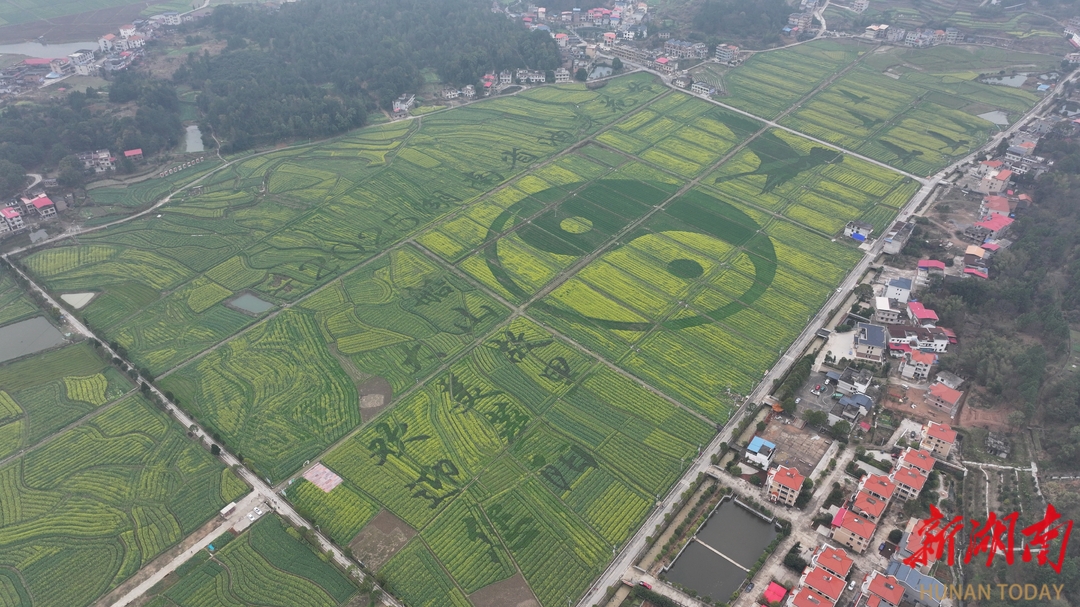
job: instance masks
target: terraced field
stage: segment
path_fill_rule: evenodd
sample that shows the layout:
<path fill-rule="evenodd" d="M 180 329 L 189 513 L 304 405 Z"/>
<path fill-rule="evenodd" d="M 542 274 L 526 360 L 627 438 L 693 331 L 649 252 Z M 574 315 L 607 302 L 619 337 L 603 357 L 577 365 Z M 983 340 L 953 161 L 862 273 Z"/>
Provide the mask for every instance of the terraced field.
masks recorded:
<path fill-rule="evenodd" d="M 287 529 L 281 519 L 271 515 L 263 518 L 235 539 L 229 534 L 214 541 L 215 551 L 212 560 L 208 552 L 202 552 L 178 570 L 183 575 L 164 592 L 149 602 L 147 607 L 213 607 L 221 605 L 292 605 L 309 607 L 333 607 L 350 604 L 359 589 L 336 569 L 316 556 L 295 530 Z"/>
<path fill-rule="evenodd" d="M 202 524 L 228 502 L 244 494 L 248 489 L 237 477 L 139 396 L 131 396 L 77 427 L 61 433 L 50 442 L 0 467 L 0 571 L 4 571 L 5 587 L 25 605 L 66 607 L 88 605 Z M 85 379 L 70 384 L 100 398 L 102 388 Z M 64 363 L 55 359 L 44 361 L 58 368 Z"/>
<path fill-rule="evenodd" d="M 365 130 L 342 138 L 238 161 L 148 219 L 136 220 L 19 259 L 54 292 L 98 291 L 81 315 L 159 377 L 158 384 L 251 467 L 283 488 L 288 499 L 335 541 L 386 577 L 389 588 L 411 606 L 469 605 L 495 593 L 511 605 L 534 597 L 545 607 L 558 606 L 581 595 L 727 418 L 863 254 L 839 236 L 846 221 L 864 219 L 883 231 L 919 185 L 901 174 L 662 86 L 646 74 L 633 74 L 590 90 L 580 84 L 541 88 Z M 187 578 L 154 600 L 161 606 L 243 600 L 225 554 L 196 578 Z M 782 52 L 812 69 L 769 103 L 790 104 L 857 57 L 852 48 L 829 42 Z M 342 479 L 328 493 L 298 476 L 305 463 L 319 461 Z M 254 294 L 274 305 L 261 315 L 243 312 L 231 303 L 240 294 Z M 72 394 L 99 394 L 100 381 L 72 379 Z M 245 563 L 273 562 L 253 538 Z M 770 113 L 763 101 L 747 95 L 740 103 Z"/>

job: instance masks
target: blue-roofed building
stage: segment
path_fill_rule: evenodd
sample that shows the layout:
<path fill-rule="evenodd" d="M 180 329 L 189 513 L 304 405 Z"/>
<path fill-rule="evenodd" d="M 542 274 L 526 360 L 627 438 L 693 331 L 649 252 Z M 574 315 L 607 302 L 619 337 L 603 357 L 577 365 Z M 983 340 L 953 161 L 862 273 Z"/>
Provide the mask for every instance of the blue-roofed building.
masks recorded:
<path fill-rule="evenodd" d="M 864 394 L 856 393 L 855 394 L 845 395 L 839 400 L 839 404 L 845 407 L 857 408 L 862 407 L 868 412 L 873 408 L 874 403 L 872 398 Z"/>
<path fill-rule="evenodd" d="M 879 363 L 884 360 L 888 341 L 887 333 L 884 326 L 870 323 L 857 323 L 854 333 L 854 355 L 856 359 Z"/>
<path fill-rule="evenodd" d="M 746 450 L 744 457 L 746 461 L 759 467 L 763 470 L 767 470 L 775 454 L 776 445 L 756 435 L 750 442 Z"/>
<path fill-rule="evenodd" d="M 885 297 L 891 300 L 896 300 L 906 304 L 910 297 L 912 289 L 912 280 L 908 278 L 895 278 L 890 280 L 886 288 Z"/>
<path fill-rule="evenodd" d="M 946 587 L 942 582 L 928 575 L 922 573 L 898 561 L 890 561 L 886 572 L 898 580 L 903 588 L 903 599 L 908 602 L 929 607 L 939 607 L 942 599 L 946 597 Z"/>

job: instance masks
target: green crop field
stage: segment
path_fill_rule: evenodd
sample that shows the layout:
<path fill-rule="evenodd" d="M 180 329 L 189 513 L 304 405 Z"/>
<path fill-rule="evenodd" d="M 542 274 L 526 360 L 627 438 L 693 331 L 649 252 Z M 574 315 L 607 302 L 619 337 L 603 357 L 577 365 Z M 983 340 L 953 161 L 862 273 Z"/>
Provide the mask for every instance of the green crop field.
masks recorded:
<path fill-rule="evenodd" d="M 0 458 L 33 445 L 99 407 L 114 401 L 133 387 L 127 378 L 97 355 L 89 343 L 84 342 L 8 364 L 0 367 Z"/>
<path fill-rule="evenodd" d="M 161 215 L 138 219 L 19 257 L 18 261 L 55 293 L 93 290 L 99 294 L 80 313 L 90 325 L 157 376 L 159 385 L 258 474 L 284 486 L 287 499 L 329 537 L 386 578 L 390 590 L 411 607 L 480 604 L 504 592 L 551 607 L 579 598 L 760 379 L 864 254 L 841 235 L 848 220 L 868 221 L 882 234 L 920 185 L 902 174 L 687 94 L 667 90 L 647 74 L 631 74 L 591 89 L 581 85 L 547 86 L 363 130 L 325 142 L 238 159 L 161 208 Z M 860 47 L 828 41 L 765 54 L 728 73 L 732 105 L 773 117 L 858 59 Z M 154 599 L 156 606 L 243 602 L 224 553 L 196 582 L 185 579 Z M 306 462 L 320 462 L 342 478 L 328 493 L 298 475 Z M 86 374 L 72 374 L 70 392 L 99 400 L 101 385 Z M 239 311 L 231 302 L 241 294 L 257 295 L 273 307 L 260 315 Z"/>
<path fill-rule="evenodd" d="M 0 326 L 29 318 L 40 313 L 37 307 L 34 303 L 15 282 L 12 272 L 6 268 L 0 268 Z"/>
<path fill-rule="evenodd" d="M 263 518 L 235 539 L 228 535 L 214 542 L 216 549 L 211 560 L 209 553 L 202 552 L 180 568 L 181 578 L 148 603 L 148 607 L 214 607 L 222 605 L 281 605 L 313 607 L 332 607 L 349 604 L 358 591 L 357 587 L 336 569 L 316 556 L 295 530 L 287 530 L 282 520 L 272 515 Z"/>
<path fill-rule="evenodd" d="M 1028 90 L 980 83 L 978 70 L 1019 65 L 1050 67 L 1047 56 L 1001 57 L 996 53 L 950 46 L 940 46 L 921 53 L 913 53 L 911 49 L 888 48 L 886 52 L 876 52 L 802 105 L 781 123 L 798 130 L 919 175 L 929 175 L 980 147 L 1000 129 L 977 115 L 994 111 L 1004 112 L 1012 121 L 1032 107 L 1041 97 Z"/>
<path fill-rule="evenodd" d="M 138 396 L 131 396 L 90 420 L 60 434 L 50 442 L 0 466 L 0 569 L 14 573 L 5 577 L 25 605 L 67 607 L 90 604 L 203 523 L 227 503 L 246 493 L 247 487 L 204 449 L 192 442 L 169 419 Z"/>

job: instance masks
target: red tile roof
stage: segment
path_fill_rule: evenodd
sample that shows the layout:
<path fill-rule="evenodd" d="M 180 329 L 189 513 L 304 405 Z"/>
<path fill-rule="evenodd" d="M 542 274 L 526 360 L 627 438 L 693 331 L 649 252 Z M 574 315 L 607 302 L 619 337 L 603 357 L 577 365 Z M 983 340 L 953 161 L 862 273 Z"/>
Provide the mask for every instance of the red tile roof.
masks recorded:
<path fill-rule="evenodd" d="M 1004 170 L 1000 170 L 994 178 L 1001 181 L 1006 181 L 1011 178 L 1012 172 L 1011 170 L 1006 169 Z"/>
<path fill-rule="evenodd" d="M 1010 206 L 1007 198 L 999 195 L 992 195 L 986 197 L 984 200 L 987 210 L 994 211 L 1001 213 L 1008 214 L 1010 211 Z"/>
<path fill-rule="evenodd" d="M 950 444 L 954 444 L 957 434 L 948 424 L 942 424 L 930 421 L 928 425 L 927 434 L 931 437 Z"/>
<path fill-rule="evenodd" d="M 850 571 L 853 564 L 853 561 L 843 549 L 836 548 L 828 544 L 823 544 L 821 548 L 816 552 L 813 560 L 820 566 L 825 568 L 842 577 L 846 577 Z"/>
<path fill-rule="evenodd" d="M 860 490 L 867 490 L 886 499 L 890 499 L 895 490 L 895 484 L 885 475 L 873 474 L 865 477 L 860 486 Z"/>
<path fill-rule="evenodd" d="M 927 365 L 933 365 L 936 359 L 936 355 L 919 350 L 911 350 L 909 355 L 912 362 Z"/>
<path fill-rule="evenodd" d="M 929 451 L 921 449 L 917 450 L 912 448 L 905 449 L 902 459 L 904 462 L 926 473 L 932 471 L 935 461 L 932 455 Z"/>
<path fill-rule="evenodd" d="M 998 214 L 994 214 L 989 218 L 983 221 L 977 222 L 976 226 L 985 228 L 992 231 L 997 231 L 1011 224 L 1014 220 L 1006 216 Z"/>
<path fill-rule="evenodd" d="M 915 301 L 908 302 L 908 310 L 917 320 L 930 320 L 937 321 L 938 317 L 935 311 L 927 308 L 919 302 Z"/>
<path fill-rule="evenodd" d="M 988 274 L 979 270 L 972 268 L 966 268 L 963 273 L 976 276 L 984 279 L 988 279 Z"/>
<path fill-rule="evenodd" d="M 781 466 L 774 471 L 771 479 L 779 484 L 795 491 L 800 491 L 802 487 L 805 477 L 796 470 L 798 469 Z"/>
<path fill-rule="evenodd" d="M 869 586 L 869 591 L 873 594 L 878 596 L 883 600 L 893 605 L 899 605 L 903 595 L 903 588 L 895 577 L 885 575 L 876 571 L 871 574 L 873 577 Z"/>
<path fill-rule="evenodd" d="M 912 489 L 917 492 L 921 491 L 926 482 L 926 478 L 910 468 L 900 468 L 893 472 L 893 480 L 898 484 L 902 484 Z"/>
<path fill-rule="evenodd" d="M 49 65 L 53 59 L 45 58 L 27 58 L 23 63 L 29 66 L 42 66 Z"/>
<path fill-rule="evenodd" d="M 866 603 L 866 607 L 879 607 L 881 602 L 881 598 L 875 595 L 870 595 L 867 599 Z"/>
<path fill-rule="evenodd" d="M 9 207 L 0 208 L 0 216 L 10 219 L 21 217 L 19 213 L 13 209 Z"/>
<path fill-rule="evenodd" d="M 135 148 L 137 149 L 127 150 L 124 153 L 125 157 L 131 157 L 143 154 L 141 148 Z"/>
<path fill-rule="evenodd" d="M 877 525 L 863 517 L 858 515 L 851 511 L 846 511 L 842 521 L 840 527 L 849 531 L 867 540 L 871 538 Z"/>
<path fill-rule="evenodd" d="M 792 596 L 789 604 L 795 607 L 834 607 L 834 602 L 810 588 L 806 587 L 801 587 L 799 591 Z"/>
<path fill-rule="evenodd" d="M 946 268 L 944 261 L 936 260 L 925 259 L 918 261 L 918 268 L 931 268 L 943 270 Z"/>
<path fill-rule="evenodd" d="M 951 405 L 955 405 L 959 400 L 963 394 L 963 392 L 950 388 L 942 383 L 934 383 L 928 390 L 929 394 Z"/>
<path fill-rule="evenodd" d="M 995 160 L 991 161 L 982 161 L 981 164 L 992 168 L 996 168 L 1002 166 L 1003 162 L 999 160 Z"/>
<path fill-rule="evenodd" d="M 858 510 L 875 519 L 879 519 L 887 506 L 887 502 L 875 497 L 864 491 L 860 491 L 856 496 L 854 501 L 853 508 Z"/>
<path fill-rule="evenodd" d="M 810 587 L 824 595 L 834 602 L 839 599 L 841 593 L 844 589 L 845 585 L 844 579 L 826 571 L 820 567 L 815 567 L 808 572 L 803 580 L 805 585 Z"/>
<path fill-rule="evenodd" d="M 54 204 L 48 197 L 44 196 L 39 196 L 31 201 L 31 203 L 35 208 L 40 210 L 45 207 L 52 206 Z"/>
<path fill-rule="evenodd" d="M 771 582 L 763 594 L 767 602 L 779 602 L 786 596 L 787 592 L 786 588 L 775 582 Z"/>

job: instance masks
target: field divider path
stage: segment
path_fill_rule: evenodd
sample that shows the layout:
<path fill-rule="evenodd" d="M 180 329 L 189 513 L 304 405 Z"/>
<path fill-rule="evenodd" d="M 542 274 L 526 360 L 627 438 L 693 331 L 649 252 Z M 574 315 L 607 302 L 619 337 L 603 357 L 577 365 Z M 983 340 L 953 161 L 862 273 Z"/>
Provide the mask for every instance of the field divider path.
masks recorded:
<path fill-rule="evenodd" d="M 616 121 L 599 129 L 591 135 L 551 156 L 546 160 L 531 165 L 519 175 L 482 194 L 469 204 L 461 206 L 455 211 L 437 219 L 430 225 L 413 234 L 407 236 L 368 259 L 361 262 L 324 283 L 294 301 L 285 303 L 262 319 L 257 320 L 208 348 L 195 354 L 157 375 L 158 379 L 164 378 L 271 320 L 280 314 L 320 292 L 335 282 L 365 268 L 370 264 L 412 242 L 416 237 L 438 228 L 457 217 L 466 210 L 474 207 L 501 191 L 512 186 L 526 176 L 553 163 L 567 155 L 573 154 L 576 150 L 590 142 L 598 135 L 615 126 L 627 118 L 645 109 L 653 103 L 667 96 L 671 92 L 662 92 Z M 403 142 L 420 130 L 418 126 Z M 513 310 L 514 305 L 507 305 Z"/>
<path fill-rule="evenodd" d="M 710 456 L 718 451 L 722 442 L 730 442 L 739 421 L 752 407 L 744 406 L 737 409 L 721 430 L 702 452 L 680 480 L 675 483 L 667 495 L 633 536 L 626 541 L 622 550 L 605 571 L 594 583 L 594 590 L 588 591 L 578 603 L 579 607 L 600 605 L 605 602 L 603 591 L 609 586 L 616 585 L 627 575 L 634 577 L 633 564 L 644 547 L 646 536 L 652 532 L 653 526 L 664 523 L 664 513 L 678 498 L 681 492 L 690 486 L 698 473 L 706 473 L 711 464 Z M 747 399 L 748 403 L 757 402 L 771 391 L 774 380 L 780 379 L 805 349 L 816 332 L 827 321 L 828 313 L 848 296 L 844 289 L 850 290 L 879 255 L 884 244 L 880 239 L 843 280 L 838 288 L 806 326 L 784 354 L 765 375 Z M 1031 117 L 1037 115 L 1050 105 L 1055 96 L 1051 95 L 1043 99 L 1009 127 L 990 140 L 985 145 L 926 179 L 911 176 L 923 185 L 899 211 L 897 220 L 903 221 L 911 217 L 933 191 L 938 181 L 963 164 L 977 157 L 982 150 L 993 148 L 1001 140 L 1010 136 Z M 1076 81 L 1080 72 L 1075 72 L 1061 83 Z M 750 117 L 756 117 L 740 110 L 728 108 Z M 877 165 L 886 166 L 879 162 L 873 161 Z"/>
<path fill-rule="evenodd" d="M 1 459 L 0 460 L 0 468 L 12 461 L 46 445 L 75 428 L 80 426 L 112 408 L 117 404 L 125 400 L 132 395 L 137 393 L 137 388 L 133 388 L 120 396 L 110 401 L 105 403 L 65 426 L 53 432 L 32 445 L 23 448 Z"/>
<path fill-rule="evenodd" d="M 262 497 L 273 510 L 292 525 L 298 527 L 309 527 L 309 522 L 298 513 L 287 501 L 279 500 L 276 492 L 269 483 L 241 463 L 237 457 L 228 450 L 227 446 L 214 442 L 220 449 L 219 459 L 253 489 L 254 493 Z M 0 255 L 26 281 L 29 288 L 39 293 L 48 304 L 59 309 L 68 324 L 74 331 L 100 342 L 103 353 L 120 360 L 122 364 L 134 369 L 134 365 L 115 351 L 68 310 L 59 306 L 53 297 L 20 268 L 11 263 L 8 254 Z M 167 414 L 174 418 L 187 431 L 194 426 L 193 435 L 202 441 L 209 436 L 205 429 L 153 384 L 138 375 L 134 380 L 135 384 L 145 384 L 153 396 L 160 400 Z M 370 577 L 355 567 L 358 563 L 327 539 L 319 529 L 311 530 L 316 540 L 317 550 L 326 553 L 344 571 L 348 571 L 361 582 Z M 373 587 L 379 589 L 383 596 L 383 603 L 392 607 L 406 607 L 381 587 L 372 576 Z M 135 573 L 142 572 L 144 568 Z"/>

